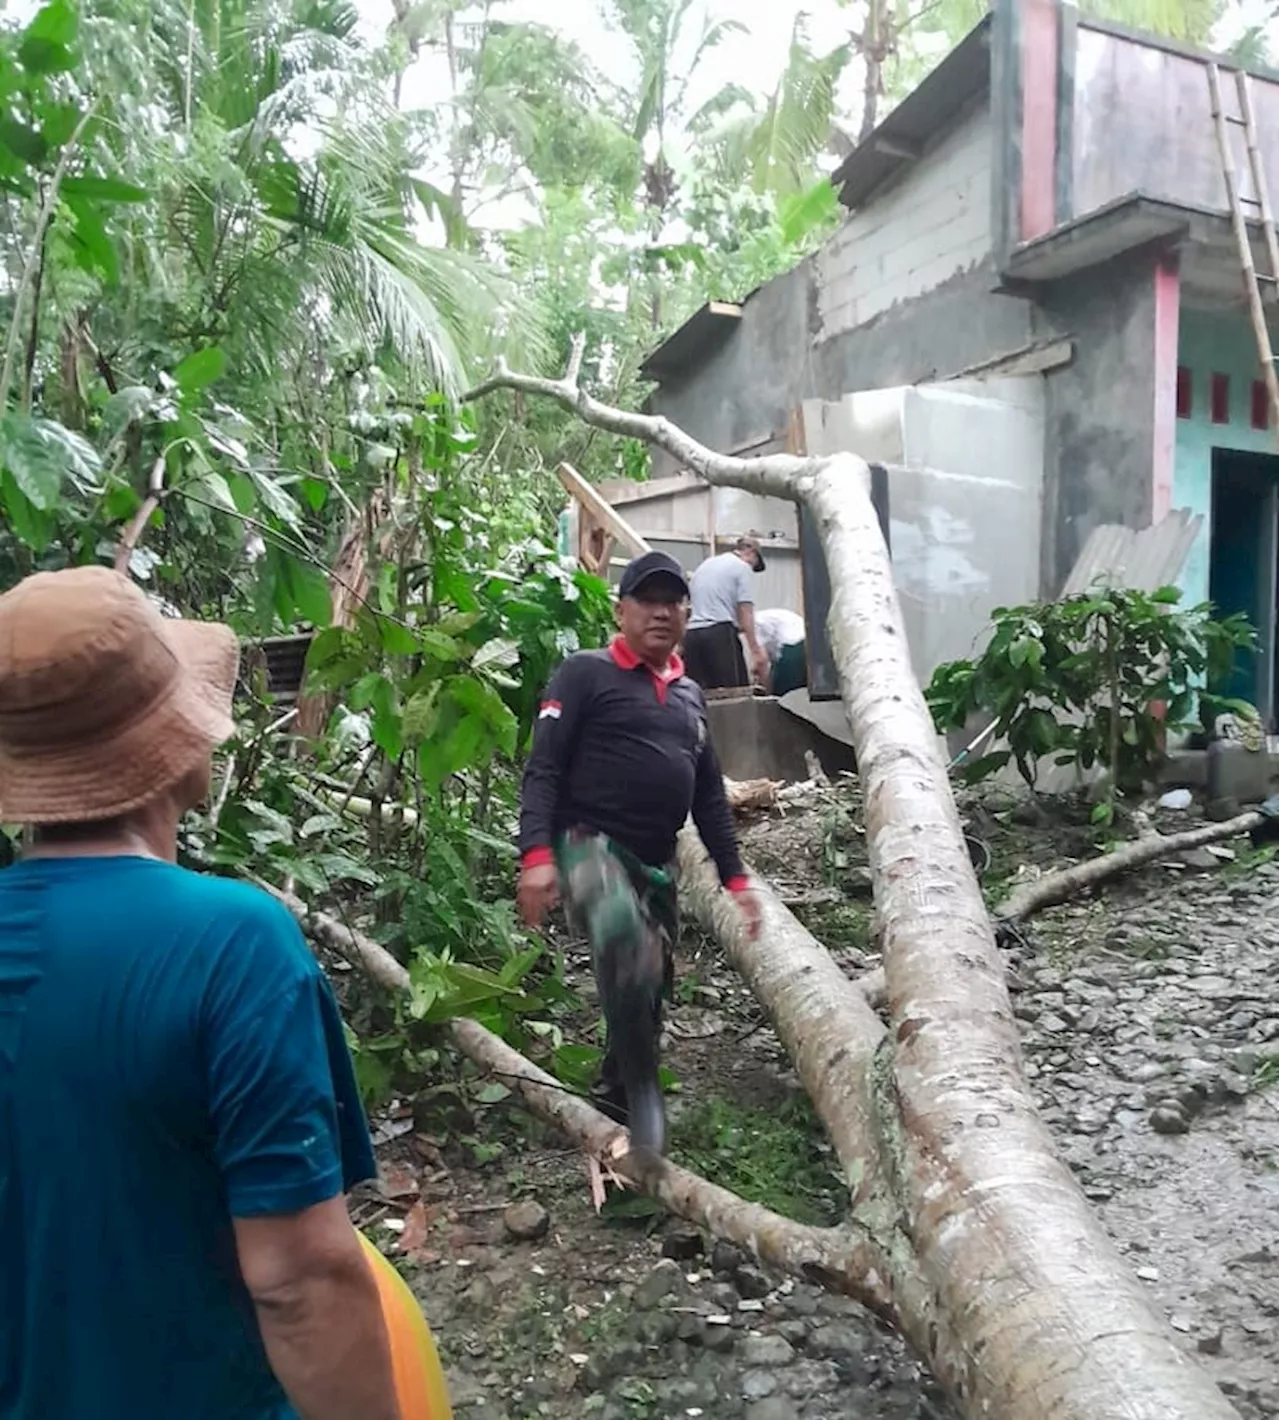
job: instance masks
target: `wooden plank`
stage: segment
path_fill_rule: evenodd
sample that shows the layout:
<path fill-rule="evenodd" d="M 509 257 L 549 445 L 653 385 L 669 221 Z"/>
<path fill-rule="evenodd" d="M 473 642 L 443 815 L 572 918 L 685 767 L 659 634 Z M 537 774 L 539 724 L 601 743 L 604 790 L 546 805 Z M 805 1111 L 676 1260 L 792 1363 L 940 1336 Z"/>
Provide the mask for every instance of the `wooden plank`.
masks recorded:
<path fill-rule="evenodd" d="M 771 446 L 783 444 L 785 435 L 775 430 L 771 430 L 765 433 L 754 435 L 726 450 L 729 455 L 737 457 L 744 457 L 767 449 Z"/>
<path fill-rule="evenodd" d="M 557 476 L 565 489 L 593 519 L 627 550 L 632 557 L 652 550 L 648 542 L 613 508 L 611 504 L 570 465 L 563 462 L 556 469 Z"/>
<path fill-rule="evenodd" d="M 687 472 L 641 482 L 623 482 L 615 479 L 595 489 L 615 508 L 629 503 L 649 501 L 663 497 L 677 497 L 682 493 L 700 491 L 705 485 L 703 480 L 696 475 Z"/>

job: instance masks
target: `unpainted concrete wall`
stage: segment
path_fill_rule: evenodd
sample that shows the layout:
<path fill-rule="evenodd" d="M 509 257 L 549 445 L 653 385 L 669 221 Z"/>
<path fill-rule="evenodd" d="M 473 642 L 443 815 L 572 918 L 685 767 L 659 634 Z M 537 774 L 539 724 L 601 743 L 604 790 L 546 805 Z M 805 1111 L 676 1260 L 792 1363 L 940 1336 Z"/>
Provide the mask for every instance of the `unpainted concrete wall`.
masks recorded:
<path fill-rule="evenodd" d="M 890 531 L 895 585 L 900 599 L 914 670 L 923 685 L 941 662 L 972 655 L 986 639 L 992 607 L 1032 600 L 1038 592 L 1044 417 L 1043 377 L 1035 375 L 1012 379 L 959 381 L 850 395 L 836 404 L 806 403 L 805 426 L 811 448 L 824 453 L 849 448 L 888 466 Z"/>
<path fill-rule="evenodd" d="M 1140 527 L 1150 519 L 1156 408 L 1154 254 L 1145 250 L 1026 295 L 1000 292 L 993 258 L 974 233 L 990 226 L 990 117 L 985 107 L 976 110 L 897 185 L 851 219 L 824 249 L 752 295 L 734 332 L 700 364 L 667 379 L 650 404 L 710 447 L 726 451 L 772 431 L 781 445 L 791 411 L 805 398 L 837 400 L 846 394 L 945 379 L 1043 339 L 1072 336 L 1075 360 L 1045 376 L 1045 456 L 1039 592 L 1055 596 L 1091 529 L 1105 521 Z M 873 265 L 854 237 L 861 230 L 872 253 L 920 241 L 921 214 L 938 216 L 948 191 L 965 211 L 957 226 L 975 263 L 958 272 L 955 264 L 929 267 L 932 289 L 899 285 L 892 270 L 872 294 L 859 285 Z M 773 524 L 763 509 L 752 509 L 750 524 L 766 530 Z M 675 471 L 670 462 L 655 456 L 655 477 Z"/>
<path fill-rule="evenodd" d="M 726 777 L 740 781 L 763 777 L 791 783 L 809 778 L 805 752 L 813 752 L 829 777 L 855 769 L 856 762 L 850 745 L 829 737 L 813 725 L 783 710 L 778 700 L 771 697 L 745 696 L 738 698 L 713 699 L 708 702 L 708 726 L 718 760 Z"/>
<path fill-rule="evenodd" d="M 1070 334 L 1076 343 L 1073 363 L 1046 375 L 1046 444 L 1041 589 L 1044 596 L 1056 596 L 1093 528 L 1108 522 L 1140 529 L 1150 523 L 1153 503 L 1153 459 L 1156 413 L 1155 255 L 1142 251 L 1044 288 L 1036 312 L 1036 325 L 1041 334 Z"/>
<path fill-rule="evenodd" d="M 770 281 L 748 298 L 734 332 L 685 373 L 666 376 L 647 407 L 669 418 L 709 447 L 724 452 L 772 433 L 782 438 L 791 408 L 812 391 L 817 378 L 812 339 L 811 315 L 813 264 L 808 258 L 793 270 Z M 658 479 L 680 471 L 669 457 L 655 450 L 653 456 L 653 476 Z"/>
<path fill-rule="evenodd" d="M 852 215 L 816 257 L 820 338 L 829 338 L 862 325 L 900 303 L 913 300 L 955 276 L 979 266 L 991 251 L 991 194 L 992 132 L 986 96 L 918 160 L 904 169 L 904 177 Z"/>
<path fill-rule="evenodd" d="M 953 277 L 920 298 L 900 304 L 861 327 L 822 342 L 813 353 L 817 376 L 812 394 L 831 399 L 853 391 L 879 389 L 949 378 L 974 365 L 1017 351 L 1030 343 L 1033 328 L 1030 302 L 1020 297 L 995 293 L 998 281 L 990 258 L 971 271 Z"/>
<path fill-rule="evenodd" d="M 1199 59 L 1089 27 L 1082 19 L 1077 30 L 1072 117 L 1073 216 L 1080 217 L 1133 192 L 1226 214 L 1228 207 L 1211 111 L 1206 65 Z M 1279 160 L 1277 83 L 1249 76 L 1248 82 L 1265 172 L 1274 180 Z M 1255 197 L 1242 128 L 1234 124 L 1228 127 L 1241 197 Z M 1224 113 L 1240 115 L 1234 71 L 1221 72 Z"/>

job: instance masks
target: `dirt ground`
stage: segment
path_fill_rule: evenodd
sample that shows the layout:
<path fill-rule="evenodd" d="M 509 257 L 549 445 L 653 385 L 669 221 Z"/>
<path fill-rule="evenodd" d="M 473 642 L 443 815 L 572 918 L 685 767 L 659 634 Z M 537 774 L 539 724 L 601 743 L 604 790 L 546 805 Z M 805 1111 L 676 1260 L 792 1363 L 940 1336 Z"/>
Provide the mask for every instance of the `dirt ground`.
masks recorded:
<path fill-rule="evenodd" d="M 582 1158 L 506 1101 L 474 1109 L 448 1130 L 402 1107 L 382 1122 L 386 1198 L 361 1202 L 356 1215 L 408 1277 L 432 1324 L 461 1420 L 596 1416 L 604 1420 L 858 1416 L 860 1420 L 928 1420 L 951 1412 L 900 1345 L 852 1302 L 773 1275 L 636 1198 L 614 1197 L 601 1217 L 593 1212 Z M 1040 1106 L 1090 1199 L 1176 1332 L 1248 1420 L 1277 1415 L 1277 873 L 1274 849 L 1255 853 L 1245 841 L 1154 866 L 1032 920 L 1011 959 L 1015 1011 L 1023 1027 L 1025 1060 Z M 844 1195 L 821 1133 L 762 1012 L 710 943 L 688 928 L 665 1048 L 678 1088 L 669 1098 L 674 1157 L 737 1191 L 804 1220 L 835 1221 Z M 870 900 L 856 788 L 843 785 L 806 807 L 743 823 L 745 855 L 854 975 L 876 963 L 869 944 Z M 1024 877 L 1100 851 L 1085 805 L 1057 803 L 1047 813 L 1028 801 L 985 794 L 962 804 L 993 905 Z M 585 952 L 567 943 L 568 974 L 585 998 L 592 992 Z M 1161 829 L 1191 826 L 1191 814 L 1156 814 Z M 590 1037 L 590 1010 L 570 1026 Z"/>

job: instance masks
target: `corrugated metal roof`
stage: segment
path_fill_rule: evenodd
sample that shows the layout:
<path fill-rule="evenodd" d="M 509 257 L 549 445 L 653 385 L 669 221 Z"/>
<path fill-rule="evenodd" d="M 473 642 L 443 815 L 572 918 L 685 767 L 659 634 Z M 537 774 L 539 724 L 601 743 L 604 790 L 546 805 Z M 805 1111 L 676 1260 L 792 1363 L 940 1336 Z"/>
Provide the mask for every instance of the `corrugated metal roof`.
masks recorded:
<path fill-rule="evenodd" d="M 1062 589 L 1061 597 L 1086 592 L 1098 577 L 1111 585 L 1137 591 L 1150 592 L 1175 583 L 1204 518 L 1183 508 L 1171 511 L 1160 523 L 1136 531 L 1114 523 L 1096 527 L 1088 538 Z"/>
<path fill-rule="evenodd" d="M 990 80 L 990 11 L 976 26 L 870 134 L 837 168 L 831 178 L 845 207 L 853 210 L 862 205 L 879 186 L 905 164 L 912 162 L 957 112 L 986 89 Z"/>

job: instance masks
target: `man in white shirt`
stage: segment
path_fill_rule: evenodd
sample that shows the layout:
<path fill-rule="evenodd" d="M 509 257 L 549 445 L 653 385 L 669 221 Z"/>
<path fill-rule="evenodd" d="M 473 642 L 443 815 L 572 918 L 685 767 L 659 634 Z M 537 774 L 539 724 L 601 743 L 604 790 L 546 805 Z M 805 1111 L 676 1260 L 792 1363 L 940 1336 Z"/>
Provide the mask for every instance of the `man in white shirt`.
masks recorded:
<path fill-rule="evenodd" d="M 763 683 L 768 676 L 768 660 L 757 638 L 751 574 L 764 572 L 765 564 L 759 542 L 754 537 L 739 537 L 733 549 L 702 561 L 690 580 L 691 612 L 682 647 L 687 674 L 706 690 L 749 685 L 751 681 L 739 636 L 746 641 L 753 677 Z"/>

